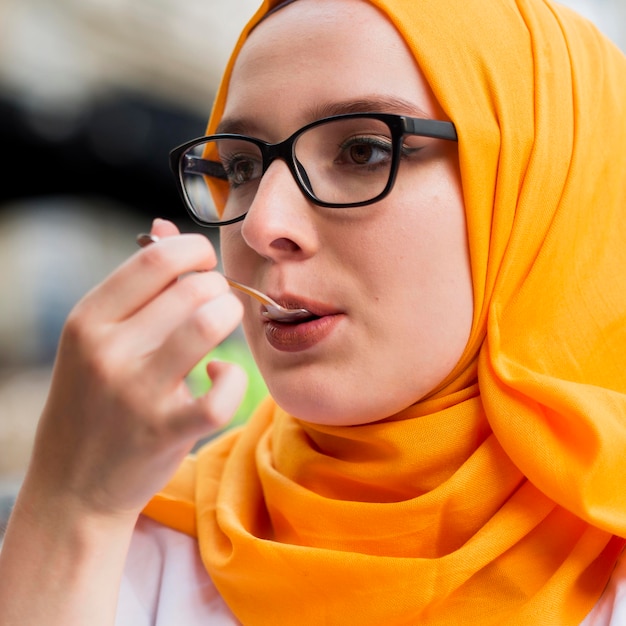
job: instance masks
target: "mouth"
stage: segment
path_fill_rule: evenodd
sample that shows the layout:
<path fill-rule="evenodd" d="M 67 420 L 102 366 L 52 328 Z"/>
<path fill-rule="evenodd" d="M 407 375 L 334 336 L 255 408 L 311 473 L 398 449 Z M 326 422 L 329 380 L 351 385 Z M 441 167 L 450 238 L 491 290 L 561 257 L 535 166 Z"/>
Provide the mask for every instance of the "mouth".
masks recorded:
<path fill-rule="evenodd" d="M 322 303 L 308 300 L 300 297 L 282 295 L 275 298 L 275 302 L 284 310 L 284 315 L 282 315 L 283 310 L 275 311 L 271 311 L 269 306 L 264 306 L 261 311 L 262 315 L 269 321 L 290 325 L 294 325 L 306 323 L 317 320 L 324 317 L 337 314 L 338 310 Z"/>
<path fill-rule="evenodd" d="M 294 325 L 310 322 L 318 319 L 322 316 L 313 313 L 303 308 L 296 308 L 286 307 L 284 314 L 281 310 L 278 314 L 274 311 L 264 307 L 261 314 L 269 322 L 293 326 Z"/>
<path fill-rule="evenodd" d="M 266 339 L 271 347 L 280 352 L 299 353 L 311 349 L 324 341 L 340 323 L 344 316 L 337 314 L 318 317 L 314 316 L 309 319 L 288 323 L 267 320 L 264 326 Z"/>
<path fill-rule="evenodd" d="M 282 321 L 273 320 L 264 315 L 265 336 L 271 346 L 280 352 L 300 352 L 311 348 L 324 340 L 345 316 L 344 312 L 318 302 L 310 301 L 301 298 L 287 297 L 278 297 L 277 301 L 280 305 L 290 309 L 294 308 L 306 310 L 303 314 L 296 319 L 289 319 Z"/>

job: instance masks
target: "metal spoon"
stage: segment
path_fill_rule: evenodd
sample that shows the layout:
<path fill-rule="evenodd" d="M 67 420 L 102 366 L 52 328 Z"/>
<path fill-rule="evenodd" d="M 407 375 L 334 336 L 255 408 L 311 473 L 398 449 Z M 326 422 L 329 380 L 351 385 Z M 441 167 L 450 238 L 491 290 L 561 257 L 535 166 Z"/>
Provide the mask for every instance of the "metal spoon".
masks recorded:
<path fill-rule="evenodd" d="M 294 322 L 300 319 L 309 318 L 314 315 L 306 309 L 292 309 L 281 306 L 268 296 L 257 290 L 227 277 L 225 277 L 230 286 L 243 292 L 256 299 L 264 305 L 265 309 L 262 314 L 271 320 L 281 322 Z M 159 240 L 157 236 L 147 233 L 141 233 L 137 235 L 136 240 L 140 247 L 144 247 Z"/>

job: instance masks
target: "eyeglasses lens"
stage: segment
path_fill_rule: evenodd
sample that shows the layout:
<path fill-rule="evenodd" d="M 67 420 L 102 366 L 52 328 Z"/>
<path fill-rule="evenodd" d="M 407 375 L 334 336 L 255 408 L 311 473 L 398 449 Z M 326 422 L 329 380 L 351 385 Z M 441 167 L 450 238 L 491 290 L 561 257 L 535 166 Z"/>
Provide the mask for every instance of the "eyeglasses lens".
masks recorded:
<path fill-rule="evenodd" d="M 391 131 L 385 122 L 372 118 L 333 119 L 314 126 L 297 135 L 292 143 L 291 154 L 292 169 L 300 187 L 305 188 L 321 204 L 345 205 L 366 202 L 377 197 L 384 191 L 391 174 L 393 149 Z M 262 148 L 256 143 L 245 138 L 219 138 L 197 144 L 184 153 L 181 160 L 181 176 L 188 201 L 196 216 L 204 222 L 218 222 L 237 218 L 245 214 L 254 200 L 257 189 L 268 163 L 264 161 Z"/>

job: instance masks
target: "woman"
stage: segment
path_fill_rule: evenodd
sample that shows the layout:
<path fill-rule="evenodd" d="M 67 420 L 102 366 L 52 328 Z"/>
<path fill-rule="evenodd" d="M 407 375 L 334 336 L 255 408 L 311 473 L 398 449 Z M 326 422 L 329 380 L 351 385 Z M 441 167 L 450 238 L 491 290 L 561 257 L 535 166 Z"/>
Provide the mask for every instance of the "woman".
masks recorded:
<path fill-rule="evenodd" d="M 620 478 L 626 469 L 626 287 L 618 278 L 625 264 L 626 60 L 591 25 L 563 8 L 541 0 L 518 1 L 300 0 L 286 3 L 266 2 L 241 35 L 216 101 L 207 133 L 238 133 L 252 139 L 223 138 L 175 153 L 197 218 L 219 224 L 226 273 L 314 316 L 297 326 L 269 323 L 256 302 L 232 295 L 216 267 L 208 241 L 158 220 L 151 231 L 160 241 L 137 254 L 79 304 L 68 320 L 29 472 L 6 536 L 2 566 L 1 623 L 113 624 L 122 577 L 117 623 L 314 624 L 616 624 L 625 617 L 626 500 Z M 243 429 L 227 432 L 192 457 L 187 455 L 197 437 L 226 423 L 244 386 L 239 371 L 222 363 L 208 366 L 214 385 L 205 397 L 192 399 L 183 383 L 186 371 L 238 324 L 243 312 L 245 335 L 272 394 Z M 209 180 L 216 210 L 195 194 L 188 170 L 199 167 Z M 388 158 L 392 142 L 397 150 L 398 170 Z"/>

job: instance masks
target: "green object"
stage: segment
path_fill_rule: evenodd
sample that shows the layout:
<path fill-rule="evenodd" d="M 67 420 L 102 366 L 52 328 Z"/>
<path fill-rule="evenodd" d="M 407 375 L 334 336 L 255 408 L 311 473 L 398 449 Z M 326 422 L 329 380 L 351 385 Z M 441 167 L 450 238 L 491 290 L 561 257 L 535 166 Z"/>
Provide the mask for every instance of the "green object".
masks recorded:
<path fill-rule="evenodd" d="M 244 339 L 236 336 L 231 336 L 223 342 L 206 356 L 194 367 L 188 376 L 187 381 L 194 396 L 198 396 L 207 392 L 211 386 L 211 382 L 206 372 L 206 364 L 212 360 L 228 361 L 237 363 L 245 370 L 248 376 L 248 387 L 243 400 L 239 408 L 227 428 L 242 424 L 247 420 L 263 398 L 268 394 L 268 390 Z"/>

